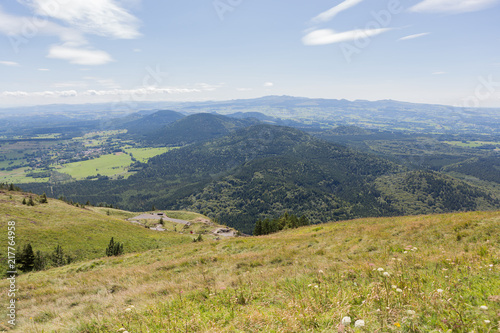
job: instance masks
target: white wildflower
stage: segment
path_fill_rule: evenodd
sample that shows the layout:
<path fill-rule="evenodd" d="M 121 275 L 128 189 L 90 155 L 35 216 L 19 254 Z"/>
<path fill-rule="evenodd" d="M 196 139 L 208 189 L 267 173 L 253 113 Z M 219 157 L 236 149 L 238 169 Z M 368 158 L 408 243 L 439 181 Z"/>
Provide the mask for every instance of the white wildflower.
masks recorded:
<path fill-rule="evenodd" d="M 398 289 L 397 287 L 396 292 L 401 293 L 403 292 L 403 290 L 399 288 Z"/>
<path fill-rule="evenodd" d="M 390 277 L 390 273 L 389 272 L 385 272 L 382 274 L 386 277 Z"/>
<path fill-rule="evenodd" d="M 392 289 L 396 289 L 398 287 L 396 285 L 392 285 L 391 287 Z"/>
<path fill-rule="evenodd" d="M 490 324 L 492 322 L 489 320 L 485 320 L 483 321 L 487 324 Z"/>
<path fill-rule="evenodd" d="M 127 308 L 126 307 L 125 312 L 129 312 L 133 310 L 131 308 Z"/>
<path fill-rule="evenodd" d="M 381 268 L 376 269 L 381 272 L 384 271 L 384 270 L 385 269 Z"/>
<path fill-rule="evenodd" d="M 321 274 L 324 274 L 324 271 L 323 270 L 319 270 L 320 275 Z"/>
<path fill-rule="evenodd" d="M 417 313 L 413 310 L 407 310 L 407 314 L 410 315 L 414 315 Z"/>
<path fill-rule="evenodd" d="M 342 325 L 347 326 L 351 324 L 351 318 L 348 316 L 344 317 L 342 319 Z"/>
<path fill-rule="evenodd" d="M 439 293 L 443 293 L 443 289 L 437 289 L 438 294 Z"/>
<path fill-rule="evenodd" d="M 488 310 L 488 307 L 484 305 L 483 305 L 479 307 L 481 308 L 479 309 L 484 310 Z"/>
<path fill-rule="evenodd" d="M 356 328 L 359 327 L 364 327 L 365 325 L 365 324 L 364 320 L 358 320 L 355 322 L 355 326 Z"/>

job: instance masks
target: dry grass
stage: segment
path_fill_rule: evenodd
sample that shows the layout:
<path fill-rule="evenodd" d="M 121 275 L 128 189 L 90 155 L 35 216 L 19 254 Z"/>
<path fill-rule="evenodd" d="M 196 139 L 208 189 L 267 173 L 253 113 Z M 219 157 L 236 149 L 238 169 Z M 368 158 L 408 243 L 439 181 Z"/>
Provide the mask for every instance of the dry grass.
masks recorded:
<path fill-rule="evenodd" d="M 117 332 L 122 326 L 131 332 L 385 332 L 493 332 L 498 329 L 500 305 L 496 300 L 500 294 L 500 212 L 474 212 L 442 215 L 368 219 L 307 227 L 268 236 L 184 244 L 116 258 L 105 258 L 38 273 L 24 275 L 19 278 L 20 296 L 18 314 L 20 332 Z M 343 329 L 340 325 L 343 316 L 365 320 L 366 327 L 354 329 L 354 323 Z M 7 284 L 2 280 L 0 288 L 5 289 Z M 484 304 L 489 310 L 480 310 Z"/>

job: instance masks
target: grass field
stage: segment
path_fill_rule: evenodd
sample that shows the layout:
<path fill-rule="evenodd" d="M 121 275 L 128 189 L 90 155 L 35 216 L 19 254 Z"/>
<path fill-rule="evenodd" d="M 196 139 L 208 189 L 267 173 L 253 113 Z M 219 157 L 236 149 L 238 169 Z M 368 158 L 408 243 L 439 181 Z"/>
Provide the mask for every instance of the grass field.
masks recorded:
<path fill-rule="evenodd" d="M 130 332 L 422 332 L 498 332 L 500 316 L 500 212 L 471 212 L 453 214 L 365 219 L 305 227 L 262 237 L 251 237 L 183 244 L 115 258 L 103 258 L 37 273 L 22 275 L 17 280 L 19 291 L 17 332 L 119 332 L 121 328 Z M 342 324 L 342 318 L 349 316 L 352 322 Z M 0 289 L 7 289 L 7 281 L 2 280 Z"/>
<path fill-rule="evenodd" d="M 127 168 L 132 162 L 129 155 L 121 153 L 122 154 L 112 154 L 100 156 L 101 157 L 95 159 L 79 162 L 65 164 L 56 171 L 68 174 L 74 178 L 80 180 L 90 176 L 94 176 L 98 174 L 105 176 L 112 176 L 127 173 Z"/>
<path fill-rule="evenodd" d="M 164 153 L 175 148 L 127 148 L 125 149 L 124 149 L 127 153 L 132 154 L 134 158 L 141 162 L 146 163 L 149 159 L 153 157 Z"/>
<path fill-rule="evenodd" d="M 477 141 L 469 141 L 465 142 L 461 141 L 444 141 L 444 143 L 456 146 L 464 147 L 473 148 L 481 147 L 487 145 L 492 145 L 499 146 L 500 148 L 500 142 Z"/>

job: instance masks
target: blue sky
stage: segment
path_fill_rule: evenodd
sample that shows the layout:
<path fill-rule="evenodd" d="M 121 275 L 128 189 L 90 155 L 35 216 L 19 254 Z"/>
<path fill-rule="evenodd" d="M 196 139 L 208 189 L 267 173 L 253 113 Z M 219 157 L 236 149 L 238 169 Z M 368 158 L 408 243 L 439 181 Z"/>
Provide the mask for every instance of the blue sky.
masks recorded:
<path fill-rule="evenodd" d="M 266 95 L 287 95 L 320 98 L 381 100 L 385 99 L 467 106 L 500 107 L 500 0 L 316 0 L 312 3 L 304 0 L 77 0 L 8 0 L 0 3 L 0 107 L 7 106 L 64 103 L 91 103 L 125 101 L 178 101 L 221 100 L 258 97 Z"/>

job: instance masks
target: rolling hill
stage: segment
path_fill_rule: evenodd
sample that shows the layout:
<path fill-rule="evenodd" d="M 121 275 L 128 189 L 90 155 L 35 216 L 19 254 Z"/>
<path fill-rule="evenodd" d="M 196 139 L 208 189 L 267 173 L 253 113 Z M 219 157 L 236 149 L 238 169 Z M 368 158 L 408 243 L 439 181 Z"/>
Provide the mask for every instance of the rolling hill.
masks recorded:
<path fill-rule="evenodd" d="M 204 227 L 206 223 L 196 221 L 209 221 L 206 217 L 199 214 L 188 212 L 167 212 L 168 216 L 191 221 L 192 225 L 183 229 L 181 224 L 176 228 L 180 232 L 174 232 L 175 225 L 166 223 L 166 232 L 153 231 L 141 225 L 132 223 L 124 219 L 134 217 L 140 214 L 116 209 L 93 207 L 77 207 L 72 204 L 58 200 L 49 198 L 47 203 L 39 203 L 40 198 L 32 194 L 21 192 L 0 190 L 0 224 L 6 231 L 8 221 L 15 221 L 15 229 L 17 249 L 21 251 L 23 247 L 29 243 L 33 248 L 34 252 L 40 251 L 47 256 L 51 254 L 58 244 L 62 247 L 65 255 L 70 257 L 72 261 L 81 261 L 103 257 L 107 246 L 112 237 L 117 241 L 123 244 L 125 253 L 142 252 L 146 250 L 168 247 L 193 241 L 193 236 L 189 236 L 190 230 L 199 233 L 209 233 L 208 229 Z M 5 248 L 1 251 L 4 264 L 0 270 L 0 274 L 4 274 L 7 267 L 5 260 Z M 35 205 L 31 206 L 22 203 L 24 199 L 28 200 L 33 197 Z M 216 224 L 210 224 L 211 229 L 216 228 Z M 181 230 L 187 234 L 180 234 Z"/>
<path fill-rule="evenodd" d="M 166 110 L 161 110 L 152 114 L 146 115 L 141 118 L 131 121 L 123 125 L 124 128 L 128 130 L 128 134 L 140 139 L 146 136 L 151 135 L 152 132 L 155 132 L 167 125 L 181 119 L 185 117 L 185 115 L 174 111 Z"/>
<path fill-rule="evenodd" d="M 113 181 L 84 181 L 60 185 L 32 184 L 26 188 L 39 193 L 45 192 L 57 197 L 61 195 L 78 202 L 89 202 L 96 204 L 103 202 L 131 210 L 147 210 L 154 205 L 163 209 L 190 210 L 196 211 L 250 234 L 258 218 L 277 217 L 287 212 L 299 215 L 306 215 L 314 224 L 326 220 L 340 220 L 372 216 L 393 216 L 397 215 L 499 208 L 499 203 L 489 192 L 444 176 L 440 178 L 431 174 L 426 181 L 431 186 L 418 186 L 417 197 L 412 184 L 416 177 L 405 177 L 406 168 L 382 158 L 318 139 L 296 129 L 270 125 L 257 124 L 230 132 L 222 137 L 186 146 L 152 158 L 134 175 L 125 180 Z M 215 123 L 218 129 L 222 121 L 235 125 L 244 125 L 226 117 L 210 115 L 197 115 L 198 124 L 192 124 L 187 117 L 170 125 L 180 130 L 177 138 L 186 137 L 204 124 L 203 118 L 209 119 L 207 127 Z M 407 211 L 401 207 L 412 206 L 413 200 L 422 201 L 420 197 L 436 196 L 441 186 L 448 199 L 425 200 L 425 206 Z M 382 191 L 395 186 L 398 192 L 396 197 Z M 463 204 L 447 206 L 458 197 Z M 206 131 L 193 139 L 207 138 Z M 169 142 L 180 142 L 176 139 Z"/>
<path fill-rule="evenodd" d="M 17 326 L 15 332 L 67 332 L 106 333 L 123 331 L 134 332 L 434 332 L 492 332 L 498 329 L 500 305 L 500 212 L 470 212 L 453 214 L 365 219 L 311 226 L 264 236 L 180 244 L 139 253 L 75 263 L 48 271 L 25 274 L 18 277 Z M 1 299 L 2 314 L 6 311 L 7 297 Z M 0 288 L 7 290 L 9 281 L 2 279 Z M 363 320 L 364 326 L 354 329 L 354 322 Z M 4 321 L 1 328 L 10 329 Z"/>
<path fill-rule="evenodd" d="M 158 130 L 148 133 L 146 140 L 151 143 L 156 144 L 170 146 L 174 145 L 179 146 L 206 141 L 227 135 L 235 130 L 249 126 L 259 121 L 255 119 L 237 119 L 213 114 L 203 113 L 193 115 L 186 117 L 164 126 Z"/>

